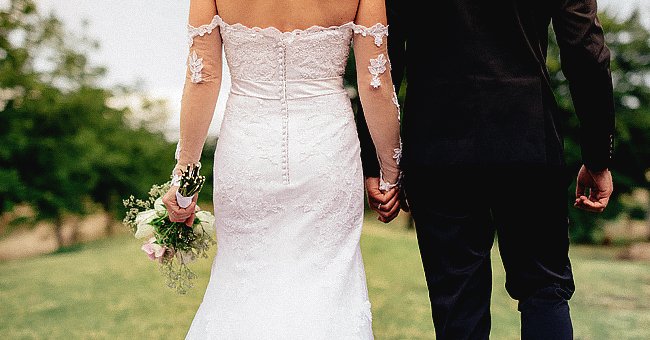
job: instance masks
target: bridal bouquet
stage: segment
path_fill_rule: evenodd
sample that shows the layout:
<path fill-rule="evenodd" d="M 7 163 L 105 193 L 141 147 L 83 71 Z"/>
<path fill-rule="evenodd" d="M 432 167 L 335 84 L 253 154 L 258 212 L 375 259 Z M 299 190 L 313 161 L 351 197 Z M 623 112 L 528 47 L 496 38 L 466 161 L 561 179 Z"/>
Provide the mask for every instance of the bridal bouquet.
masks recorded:
<path fill-rule="evenodd" d="M 171 222 L 166 208 L 162 201 L 163 196 L 171 186 L 171 181 L 160 185 L 153 185 L 146 200 L 136 199 L 133 195 L 122 201 L 127 210 L 123 223 L 128 226 L 136 238 L 145 241 L 141 248 L 150 259 L 159 262 L 161 271 L 166 277 L 168 287 L 176 290 L 181 295 L 194 285 L 192 281 L 196 276 L 187 265 L 199 258 L 208 258 L 207 252 L 211 246 L 217 244 L 211 236 L 214 232 L 214 216 L 209 212 L 201 210 L 196 206 L 196 217 L 191 228 L 182 222 Z M 190 203 L 192 197 L 201 190 L 206 177 L 198 175 L 200 164 L 193 166 L 189 165 L 180 178 L 180 187 L 177 193 L 180 206 L 188 206 L 180 201 L 189 199 Z"/>

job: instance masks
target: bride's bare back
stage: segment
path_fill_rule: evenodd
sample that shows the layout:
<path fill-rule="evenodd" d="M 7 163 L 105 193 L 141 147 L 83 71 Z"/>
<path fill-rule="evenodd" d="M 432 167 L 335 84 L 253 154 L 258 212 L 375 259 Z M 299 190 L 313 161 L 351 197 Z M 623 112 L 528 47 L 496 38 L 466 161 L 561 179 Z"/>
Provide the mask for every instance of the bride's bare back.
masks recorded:
<path fill-rule="evenodd" d="M 291 31 L 295 29 L 304 29 L 315 25 L 327 27 L 340 25 L 354 20 L 359 6 L 359 0 L 216 0 L 217 11 L 224 21 L 230 23 L 240 23 L 249 27 L 274 27 L 282 31 Z"/>

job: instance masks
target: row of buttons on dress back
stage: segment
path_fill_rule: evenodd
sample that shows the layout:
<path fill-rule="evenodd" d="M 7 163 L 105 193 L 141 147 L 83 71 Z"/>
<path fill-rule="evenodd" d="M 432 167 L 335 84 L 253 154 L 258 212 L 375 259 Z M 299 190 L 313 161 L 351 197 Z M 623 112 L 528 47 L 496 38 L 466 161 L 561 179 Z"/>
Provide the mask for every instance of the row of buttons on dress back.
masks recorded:
<path fill-rule="evenodd" d="M 282 114 L 282 168 L 283 184 L 287 185 L 289 184 L 288 147 L 288 107 L 287 100 L 286 77 L 286 43 L 283 38 L 283 41 L 279 41 L 277 45 L 278 51 L 278 59 L 282 74 L 282 84 L 280 90 L 280 99 Z"/>

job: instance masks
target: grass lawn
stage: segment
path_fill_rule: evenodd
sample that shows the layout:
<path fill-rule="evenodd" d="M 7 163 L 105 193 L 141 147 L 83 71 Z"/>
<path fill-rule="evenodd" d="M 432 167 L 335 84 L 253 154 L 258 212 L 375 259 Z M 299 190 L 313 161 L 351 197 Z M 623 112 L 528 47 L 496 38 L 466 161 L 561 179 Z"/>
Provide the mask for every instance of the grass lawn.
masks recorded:
<path fill-rule="evenodd" d="M 82 245 L 76 250 L 30 259 L 0 263 L 0 339 L 142 339 L 146 338 L 182 339 L 201 300 L 209 275 L 210 261 L 201 261 L 194 266 L 199 276 L 195 289 L 185 296 L 179 296 L 165 287 L 156 267 L 139 251 L 139 242 L 126 235 Z M 576 339 L 650 339 L 650 263 L 634 263 L 615 260 L 613 250 L 588 247 L 573 247 L 572 255 L 578 290 L 571 304 L 575 326 Z M 434 339 L 426 288 L 414 233 L 395 226 L 383 226 L 369 218 L 366 224 L 362 242 L 372 304 L 375 335 L 377 339 Z M 519 320 L 515 302 L 508 298 L 503 287 L 504 274 L 496 251 L 494 261 L 495 276 L 494 285 L 492 339 L 518 339 Z"/>

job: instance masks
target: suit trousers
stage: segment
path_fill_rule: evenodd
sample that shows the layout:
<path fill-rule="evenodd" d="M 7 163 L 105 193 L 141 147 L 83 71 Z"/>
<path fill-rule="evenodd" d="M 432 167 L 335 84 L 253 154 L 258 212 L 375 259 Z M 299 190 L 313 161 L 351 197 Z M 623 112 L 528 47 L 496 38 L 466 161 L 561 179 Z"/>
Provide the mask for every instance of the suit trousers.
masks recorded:
<path fill-rule="evenodd" d="M 506 288 L 510 296 L 518 301 L 518 308 L 521 314 L 521 339 L 572 339 L 572 328 L 568 303 L 575 289 L 569 257 L 568 216 L 567 190 L 569 183 L 565 169 L 557 167 L 549 168 L 545 166 L 439 167 L 428 166 L 408 166 L 405 170 L 404 188 L 415 221 L 418 241 L 428 286 L 433 318 L 437 339 L 488 339 L 491 325 L 490 306 L 492 279 L 490 254 L 496 234 L 500 253 L 506 273 Z"/>

